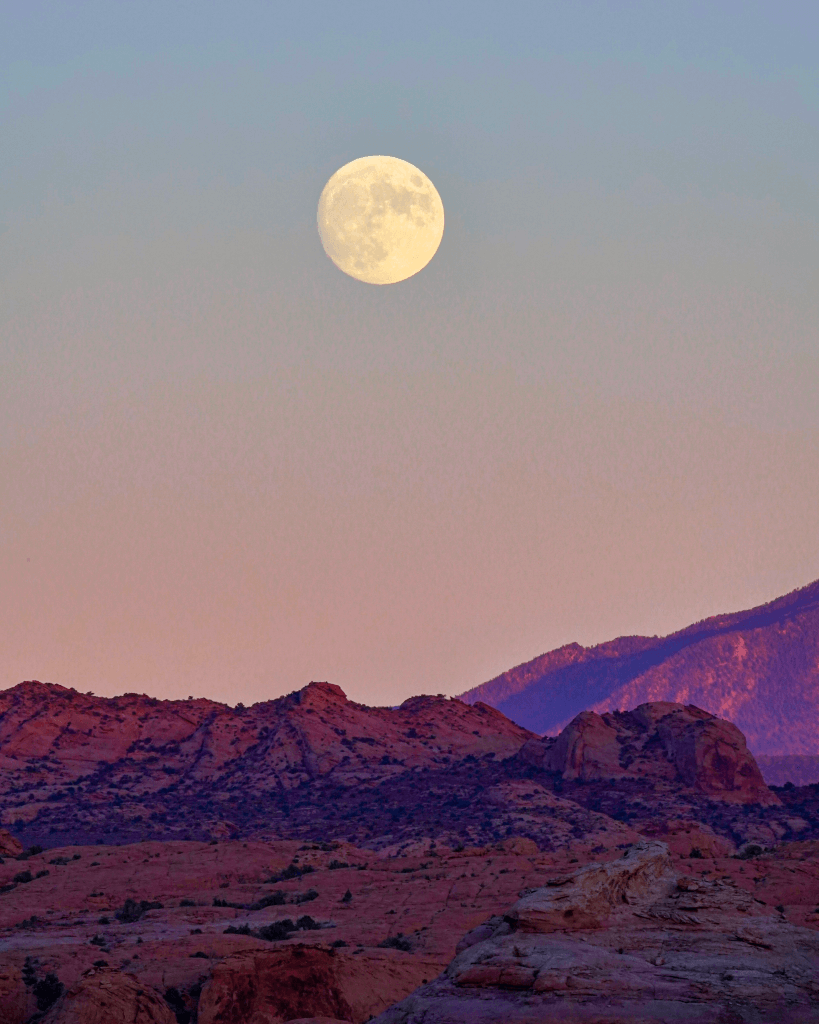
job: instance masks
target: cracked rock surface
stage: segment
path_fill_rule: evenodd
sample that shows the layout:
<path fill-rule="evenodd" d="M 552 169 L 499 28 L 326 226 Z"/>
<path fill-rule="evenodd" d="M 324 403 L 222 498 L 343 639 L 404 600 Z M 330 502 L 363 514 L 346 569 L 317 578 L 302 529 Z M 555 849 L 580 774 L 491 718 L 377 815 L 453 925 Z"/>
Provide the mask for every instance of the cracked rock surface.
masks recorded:
<path fill-rule="evenodd" d="M 465 936 L 453 961 L 441 976 L 377 1018 L 378 1024 L 476 1024 L 557 1021 L 657 1024 L 676 1021 L 696 1024 L 807 1024 L 819 1020 L 819 935 L 793 925 L 731 881 L 678 875 L 665 843 L 649 841 L 633 845 L 620 859 L 604 864 L 589 864 L 523 896 L 501 916 L 494 917 Z"/>

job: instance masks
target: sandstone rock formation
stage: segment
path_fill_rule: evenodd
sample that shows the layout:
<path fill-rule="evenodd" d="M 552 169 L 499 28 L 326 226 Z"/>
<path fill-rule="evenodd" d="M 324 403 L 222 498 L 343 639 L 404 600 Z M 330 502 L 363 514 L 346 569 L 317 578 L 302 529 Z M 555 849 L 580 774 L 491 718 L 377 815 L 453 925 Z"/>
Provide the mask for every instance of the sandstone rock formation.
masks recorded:
<path fill-rule="evenodd" d="M 199 1005 L 199 1024 L 245 1024 L 252 1019 L 255 1024 L 274 1024 L 306 1017 L 328 1017 L 358 1024 L 362 1024 L 411 992 L 424 980 L 437 972 L 437 965 L 390 950 L 379 950 L 357 955 L 347 950 L 317 945 L 307 946 L 300 944 L 279 949 L 250 951 L 227 958 L 215 966 L 211 979 L 203 989 Z"/>
<path fill-rule="evenodd" d="M 531 735 L 485 704 L 472 706 L 443 697 L 413 697 L 398 708 L 371 708 L 351 702 L 337 686 L 316 682 L 293 694 L 248 708 L 233 708 L 206 700 L 164 701 L 132 694 L 106 700 L 54 685 L 31 682 L 0 693 L 0 809 L 5 822 L 29 827 L 29 841 L 41 843 L 58 832 L 61 845 L 113 835 L 131 842 L 151 834 L 219 838 L 248 832 L 248 819 L 273 831 L 275 818 L 290 819 L 294 804 L 302 804 L 304 786 L 324 788 L 317 801 L 323 813 L 329 815 L 340 790 L 360 792 L 420 770 L 445 771 L 466 761 L 502 760 L 513 755 Z M 172 819 L 178 831 L 167 828 Z"/>
<path fill-rule="evenodd" d="M 632 848 L 617 862 L 586 866 L 524 896 L 504 914 L 493 918 L 466 936 L 446 973 L 377 1018 L 378 1024 L 530 1024 L 544 1020 L 616 1024 L 664 1024 L 674 1020 L 690 1024 L 773 1024 L 810 1024 L 819 1020 L 819 934 L 793 925 L 731 881 L 677 875 L 665 844 L 647 841 Z"/>
<path fill-rule="evenodd" d="M 641 705 L 632 712 L 617 712 L 600 715 L 593 712 L 582 712 L 554 739 L 547 738 L 531 739 L 521 750 L 521 758 L 548 771 L 557 772 L 568 781 L 648 777 L 656 781 L 668 782 L 675 779 L 699 792 L 719 800 L 740 804 L 779 805 L 780 801 L 768 788 L 737 727 L 693 706 L 659 702 Z"/>
<path fill-rule="evenodd" d="M 606 711 L 662 701 L 696 705 L 739 726 L 755 755 L 819 755 L 819 581 L 768 604 L 745 612 L 711 618 L 666 637 L 623 637 L 589 649 L 573 643 L 541 656 L 461 695 L 465 702 L 484 701 L 536 733 L 557 733 L 581 710 Z"/>
<path fill-rule="evenodd" d="M 23 847 L 17 838 L 5 829 L 0 829 L 0 855 L 7 856 L 15 856 L 23 851 Z"/>
<path fill-rule="evenodd" d="M 44 1019 L 43 1024 L 113 1024 L 119 1022 L 130 1024 L 176 1024 L 176 1018 L 165 1001 L 158 992 L 147 989 L 130 975 L 110 968 L 97 968 L 91 970 L 56 1002 Z"/>
<path fill-rule="evenodd" d="M 819 836 L 819 818 L 792 796 L 793 813 L 780 813 L 778 798 L 766 788 L 737 728 L 692 706 L 652 703 L 627 713 L 581 713 L 557 739 L 531 736 L 493 710 L 442 698 L 413 698 L 397 709 L 369 709 L 348 701 L 336 687 L 316 683 L 286 698 L 246 710 L 214 706 L 200 722 L 195 702 L 153 702 L 145 698 L 90 698 L 39 685 L 0 694 L 8 708 L 1 719 L 0 807 L 24 846 L 64 846 L 102 841 L 265 839 L 334 840 L 377 849 L 398 848 L 432 839 L 444 845 L 486 846 L 512 835 L 525 836 L 547 851 L 576 845 L 582 836 L 587 851 L 633 840 L 633 822 L 643 831 L 669 820 L 699 821 L 733 847 L 749 841 L 769 845 L 784 838 Z M 31 734 L 31 723 L 41 722 L 50 744 Z M 741 816 L 728 810 L 731 806 L 747 808 Z"/>

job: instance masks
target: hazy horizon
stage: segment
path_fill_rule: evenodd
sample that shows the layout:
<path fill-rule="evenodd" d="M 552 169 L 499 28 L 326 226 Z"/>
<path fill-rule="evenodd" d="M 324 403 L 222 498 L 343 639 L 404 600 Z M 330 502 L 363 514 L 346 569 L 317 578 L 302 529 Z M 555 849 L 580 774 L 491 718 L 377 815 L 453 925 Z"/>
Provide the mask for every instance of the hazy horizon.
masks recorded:
<path fill-rule="evenodd" d="M 663 635 L 711 615 L 760 605 L 819 578 L 819 72 L 815 57 L 819 10 L 800 4 L 691 4 L 677 10 L 646 3 L 417 5 L 403 12 L 372 5 L 138 4 L 31 2 L 6 14 L 0 54 L 0 544 L 1 689 L 34 678 L 107 695 L 132 691 L 253 704 L 325 678 L 362 703 L 392 705 L 418 692 L 457 694 L 569 641 L 587 646 L 628 634 Z M 351 158 L 388 153 L 419 166 L 439 190 L 447 216 L 442 245 L 423 272 L 397 285 L 372 287 L 343 276 L 321 250 L 315 211 L 325 181 Z"/>

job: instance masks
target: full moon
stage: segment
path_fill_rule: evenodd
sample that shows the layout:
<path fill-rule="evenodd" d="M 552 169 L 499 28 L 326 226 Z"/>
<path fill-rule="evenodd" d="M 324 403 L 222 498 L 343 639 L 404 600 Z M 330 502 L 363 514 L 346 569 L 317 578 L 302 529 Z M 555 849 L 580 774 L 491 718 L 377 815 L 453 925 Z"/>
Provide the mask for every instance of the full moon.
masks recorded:
<path fill-rule="evenodd" d="M 337 170 L 324 187 L 319 202 L 317 220 L 320 237 L 327 255 L 343 272 L 363 282 L 382 285 L 395 283 L 413 276 L 427 265 L 438 249 L 444 231 L 444 208 L 438 192 L 424 173 L 408 162 L 390 156 L 369 156 L 354 160 Z"/>

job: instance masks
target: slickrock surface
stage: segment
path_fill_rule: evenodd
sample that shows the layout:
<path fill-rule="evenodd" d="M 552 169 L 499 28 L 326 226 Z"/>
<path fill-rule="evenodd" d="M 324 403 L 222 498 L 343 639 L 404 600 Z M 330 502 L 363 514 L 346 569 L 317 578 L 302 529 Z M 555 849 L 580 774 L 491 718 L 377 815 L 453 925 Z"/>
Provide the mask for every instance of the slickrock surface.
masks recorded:
<path fill-rule="evenodd" d="M 401 1000 L 426 979 L 433 980 L 451 960 L 463 935 L 526 901 L 526 892 L 542 892 L 546 881 L 567 878 L 589 859 L 618 858 L 617 846 L 592 854 L 583 836 L 559 852 L 540 851 L 531 839 L 515 836 L 492 847 L 442 848 L 428 840 L 416 842 L 403 853 L 357 849 L 348 845 L 250 842 L 191 843 L 153 842 L 121 847 L 70 847 L 0 864 L 0 889 L 24 868 L 32 877 L 0 895 L 0 1005 L 6 1013 L 2 1024 L 24 1024 L 34 1010 L 33 987 L 53 973 L 71 993 L 80 985 L 88 1000 L 94 990 L 83 977 L 99 961 L 137 983 L 118 992 L 176 993 L 175 1006 L 191 1011 L 200 1004 L 224 1015 L 234 1011 L 224 1001 L 228 976 L 259 1005 L 273 993 L 285 1012 L 327 1014 L 327 1003 L 305 1004 L 301 970 L 276 973 L 275 985 L 267 968 L 281 952 L 307 943 L 326 953 L 338 941 L 337 952 L 362 963 L 354 976 L 386 1005 Z M 805 929 L 819 929 L 819 841 L 791 843 L 768 852 L 752 848 L 745 857 L 709 856 L 707 826 L 678 819 L 662 826 L 678 843 L 672 857 L 675 872 L 710 882 L 729 878 L 764 910 L 782 906 L 782 918 Z M 295 931 L 284 941 L 266 941 L 253 934 L 269 924 L 307 914 L 321 928 Z M 332 971 L 328 978 L 357 1014 L 356 991 L 337 986 Z M 137 907 L 136 920 L 118 920 L 128 898 Z M 641 837 L 624 829 L 618 846 Z M 546 891 L 560 893 L 563 886 L 549 886 Z M 381 947 L 392 940 L 403 948 Z M 725 841 L 711 833 L 715 846 Z"/>
<path fill-rule="evenodd" d="M 642 705 L 631 712 L 617 712 L 600 715 L 593 712 L 582 712 L 555 738 L 532 739 L 521 749 L 521 757 L 547 771 L 558 772 L 566 781 L 633 778 L 650 778 L 659 783 L 682 783 L 702 793 L 736 804 L 780 805 L 780 801 L 768 788 L 737 727 L 691 705 L 656 703 Z"/>
<path fill-rule="evenodd" d="M 425 979 L 432 979 L 448 964 L 463 933 L 509 904 L 523 888 L 540 885 L 549 875 L 585 855 L 587 841 L 576 839 L 574 849 L 544 854 L 529 838 L 513 837 L 491 847 L 454 850 L 421 840 L 406 854 L 357 849 L 347 844 L 151 842 L 119 847 L 70 847 L 0 864 L 0 890 L 24 869 L 32 878 L 0 894 L 0 1006 L 19 1007 L 2 1024 L 22 1024 L 33 1011 L 32 989 L 53 973 L 73 995 L 58 1005 L 86 1005 L 99 987 L 85 976 L 98 963 L 136 981 L 136 988 L 162 995 L 173 988 L 190 1011 L 202 997 L 216 1020 L 231 1019 L 225 997 L 228 976 L 257 1003 L 272 993 L 297 1016 L 332 1015 L 325 1002 L 305 1003 L 298 969 L 272 978 L 269 968 L 286 951 L 307 943 L 323 951 L 310 961 L 316 971 L 335 941 L 340 965 L 349 957 L 358 964 L 351 989 L 332 973 L 326 975 L 355 1014 L 371 1015 L 407 995 Z M 253 933 L 288 918 L 295 923 L 306 914 L 319 928 L 295 930 L 283 941 L 266 940 Z M 614 838 L 625 843 L 638 837 L 625 829 Z M 128 899 L 133 912 L 119 920 Z"/>
<path fill-rule="evenodd" d="M 690 1024 L 808 1024 L 819 1019 L 819 933 L 787 922 L 784 911 L 772 910 L 731 877 L 713 878 L 683 874 L 663 843 L 643 841 L 614 862 L 587 865 L 567 875 L 557 876 L 466 935 L 445 973 L 378 1017 L 377 1024 L 476 1024 L 556 1021 L 657 1024 L 678 1021 Z"/>
<path fill-rule="evenodd" d="M 746 737 L 751 750 L 757 755 L 819 755 L 819 581 L 751 611 L 713 617 L 666 637 L 623 637 L 588 649 L 573 643 L 533 659 L 462 695 L 467 703 L 486 702 L 536 733 L 556 733 L 582 710 L 604 712 L 659 701 L 693 704 L 736 724 Z M 793 777 L 794 784 L 817 780 Z"/>

